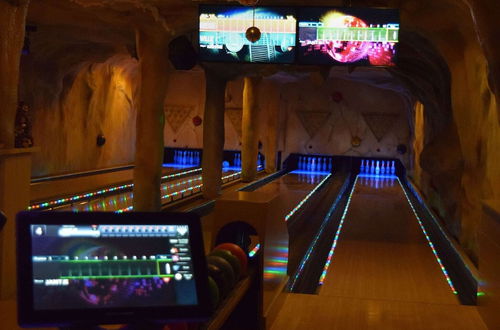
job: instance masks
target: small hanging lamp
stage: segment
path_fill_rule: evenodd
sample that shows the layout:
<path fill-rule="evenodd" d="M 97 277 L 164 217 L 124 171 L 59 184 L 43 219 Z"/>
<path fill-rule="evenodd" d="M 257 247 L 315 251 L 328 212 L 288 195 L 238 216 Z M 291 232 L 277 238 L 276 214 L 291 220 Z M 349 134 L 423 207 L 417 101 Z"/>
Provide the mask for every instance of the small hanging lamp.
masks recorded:
<path fill-rule="evenodd" d="M 259 28 L 255 26 L 255 6 L 253 6 L 253 23 L 251 27 L 249 27 L 246 31 L 246 39 L 253 43 L 257 42 L 260 38 L 261 36 L 261 32 Z"/>

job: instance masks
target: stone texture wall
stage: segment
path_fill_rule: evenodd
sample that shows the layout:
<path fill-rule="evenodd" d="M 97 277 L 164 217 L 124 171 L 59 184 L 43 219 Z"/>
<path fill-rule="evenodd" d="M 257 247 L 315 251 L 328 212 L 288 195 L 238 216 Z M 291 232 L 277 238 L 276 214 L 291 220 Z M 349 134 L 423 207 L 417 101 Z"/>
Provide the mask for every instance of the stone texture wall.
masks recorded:
<path fill-rule="evenodd" d="M 137 88 L 137 62 L 128 55 L 116 55 L 101 63 L 83 63 L 76 71 L 67 73 L 55 86 L 50 86 L 50 94 L 44 92 L 43 80 L 34 75 L 24 75 L 23 94 L 32 108 L 33 122 L 33 134 L 35 145 L 41 147 L 41 152 L 34 155 L 32 175 L 39 176 L 101 168 L 132 163 L 135 149 L 135 122 L 136 110 L 134 102 L 134 94 Z M 97 137 L 101 133 L 107 139 L 102 147 L 96 145 Z M 25 72 L 34 72 L 35 68 L 25 65 Z M 58 85 L 60 90 L 54 90 Z"/>
<path fill-rule="evenodd" d="M 402 98 L 399 94 L 392 91 L 371 86 L 360 82 L 334 78 L 330 78 L 325 81 L 316 82 L 310 79 L 306 79 L 290 84 L 284 85 L 282 89 L 283 100 L 287 107 L 288 118 L 286 119 L 285 144 L 284 152 L 290 153 L 347 155 L 365 157 L 382 157 L 399 158 L 407 167 L 409 164 L 409 152 L 403 155 L 397 153 L 397 146 L 402 143 L 410 151 L 410 129 L 406 106 Z M 352 140 L 356 137 L 360 138 L 360 146 L 353 146 Z"/>

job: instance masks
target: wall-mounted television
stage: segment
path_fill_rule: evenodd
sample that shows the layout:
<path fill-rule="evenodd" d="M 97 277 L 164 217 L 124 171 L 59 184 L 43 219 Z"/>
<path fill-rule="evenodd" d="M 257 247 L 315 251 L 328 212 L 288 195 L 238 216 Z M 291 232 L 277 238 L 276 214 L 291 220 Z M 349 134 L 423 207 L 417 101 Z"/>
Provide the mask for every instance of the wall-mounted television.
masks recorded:
<path fill-rule="evenodd" d="M 303 64 L 330 65 L 342 65 L 395 66 L 399 36 L 399 11 L 395 9 L 361 8 L 304 7 L 299 10 L 298 19 L 298 63 Z"/>
<path fill-rule="evenodd" d="M 294 8 L 286 7 L 255 7 L 255 13 L 253 7 L 214 5 L 199 5 L 199 53 L 201 61 L 253 63 L 293 63 L 295 59 L 296 31 L 297 22 Z M 259 40 L 253 43 L 246 39 L 246 29 L 254 25 L 261 30 L 261 36 Z"/>

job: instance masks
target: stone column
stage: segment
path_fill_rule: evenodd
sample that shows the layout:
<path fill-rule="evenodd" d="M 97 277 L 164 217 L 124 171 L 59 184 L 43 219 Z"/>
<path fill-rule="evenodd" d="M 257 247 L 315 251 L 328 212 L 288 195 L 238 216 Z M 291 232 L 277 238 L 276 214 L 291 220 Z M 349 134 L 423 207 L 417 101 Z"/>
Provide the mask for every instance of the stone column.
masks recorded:
<path fill-rule="evenodd" d="M 222 168 L 224 141 L 224 121 L 225 99 L 225 93 L 227 78 L 222 76 L 217 69 L 205 67 L 206 83 L 206 96 L 203 126 L 203 147 L 202 170 L 203 196 L 208 199 L 213 199 L 220 195 L 221 187 Z"/>
<path fill-rule="evenodd" d="M 265 157 L 266 163 L 265 169 L 266 173 L 271 173 L 276 171 L 276 156 L 278 145 L 279 112 L 280 102 L 280 95 L 279 88 L 274 84 L 270 86 L 268 94 L 270 98 L 268 105 L 267 114 L 266 137 L 265 146 Z"/>
<path fill-rule="evenodd" d="M 477 33 L 480 44 L 484 51 L 484 53 L 488 63 L 488 80 L 489 86 L 496 98 L 497 104 L 500 104 L 500 45 L 498 42 L 498 17 L 500 17 L 500 7 L 497 0 L 469 0 L 465 2 L 469 5 Z M 497 107 L 499 121 L 500 125 L 500 107 Z"/>
<path fill-rule="evenodd" d="M 159 211 L 161 207 L 161 193 L 160 189 L 163 157 L 163 149 L 164 105 L 170 66 L 168 59 L 168 43 L 170 38 L 164 30 L 151 28 L 152 29 L 137 29 L 136 34 L 136 42 L 139 59 L 140 79 L 139 106 L 137 110 L 136 131 L 136 147 L 134 177 L 134 211 Z"/>
<path fill-rule="evenodd" d="M 25 22 L 29 0 L 9 0 L 11 1 L 0 0 L 0 100 L 0 148 L 12 148 L 14 145 L 14 134 L 15 118 L 18 101 L 18 89 L 20 58 L 25 36 Z"/>
<path fill-rule="evenodd" d="M 243 102 L 242 135 L 242 148 L 241 152 L 242 166 L 242 170 L 241 177 L 243 182 L 249 182 L 255 179 L 257 171 L 258 143 L 258 131 L 257 127 L 258 115 L 258 89 L 261 78 L 259 77 L 244 77 Z"/>

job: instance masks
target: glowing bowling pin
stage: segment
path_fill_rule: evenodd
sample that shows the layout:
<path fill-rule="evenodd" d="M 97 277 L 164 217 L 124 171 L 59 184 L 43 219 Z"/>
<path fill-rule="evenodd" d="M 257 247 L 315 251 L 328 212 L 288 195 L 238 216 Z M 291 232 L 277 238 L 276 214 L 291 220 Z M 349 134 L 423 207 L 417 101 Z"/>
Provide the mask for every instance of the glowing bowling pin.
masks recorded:
<path fill-rule="evenodd" d="M 381 164 L 380 172 L 381 174 L 385 174 L 385 161 L 382 161 Z"/>
<path fill-rule="evenodd" d="M 396 170 L 395 165 L 395 161 L 392 161 L 391 168 L 391 174 L 395 174 Z"/>
<path fill-rule="evenodd" d="M 364 161 L 363 159 L 361 160 L 360 171 L 358 172 L 363 173 L 364 171 L 364 166 L 365 168 Z"/>

